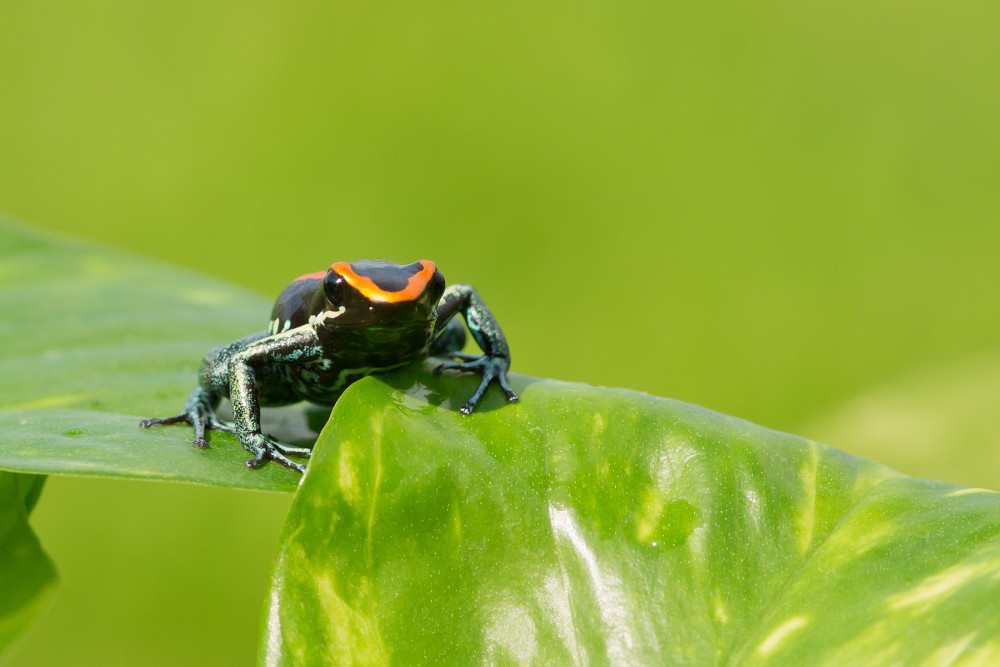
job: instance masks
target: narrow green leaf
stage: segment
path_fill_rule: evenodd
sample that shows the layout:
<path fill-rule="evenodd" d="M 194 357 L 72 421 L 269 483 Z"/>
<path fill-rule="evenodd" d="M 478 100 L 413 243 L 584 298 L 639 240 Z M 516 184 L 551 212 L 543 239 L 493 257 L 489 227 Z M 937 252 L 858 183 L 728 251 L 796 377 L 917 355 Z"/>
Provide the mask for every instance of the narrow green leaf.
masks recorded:
<path fill-rule="evenodd" d="M 44 477 L 0 472 L 0 592 L 0 661 L 18 638 L 46 609 L 57 582 L 56 571 L 28 524 L 28 515 L 36 502 L 44 481 Z"/>
<path fill-rule="evenodd" d="M 242 465 L 247 456 L 235 438 L 215 436 L 212 447 L 198 451 L 191 446 L 190 427 L 181 426 L 140 431 L 137 417 L 106 412 L 63 409 L 39 410 L 0 411 L 0 432 L 15 445 L 0 447 L 0 468 L 50 474 L 89 475 L 183 482 L 271 491 L 294 491 L 298 481 L 297 476 L 277 465 L 249 471 Z"/>
<path fill-rule="evenodd" d="M 242 462 L 248 457 L 232 435 L 212 433 L 208 451 L 191 447 L 191 427 L 181 425 L 140 431 L 138 424 L 142 417 L 171 415 L 179 411 L 196 380 L 196 369 L 204 353 L 216 346 L 265 327 L 270 305 L 263 299 L 236 287 L 141 257 L 52 236 L 0 221 L 0 307 L 7 315 L 0 324 L 0 434 L 0 468 L 23 472 L 136 477 L 265 490 L 294 490 L 298 474 L 272 465 L 249 475 Z M 315 437 L 301 408 L 268 411 L 267 429 L 287 441 L 311 441 Z"/>
<path fill-rule="evenodd" d="M 522 403 L 505 407 L 494 391 L 482 412 L 463 419 L 448 397 L 464 379 L 405 374 L 392 379 L 396 389 L 373 377 L 354 385 L 338 402 L 295 499 L 277 555 L 260 653 L 264 665 L 507 664 L 880 665 L 1000 662 L 1000 494 L 904 477 L 877 463 L 686 404 L 631 392 L 516 378 Z"/>

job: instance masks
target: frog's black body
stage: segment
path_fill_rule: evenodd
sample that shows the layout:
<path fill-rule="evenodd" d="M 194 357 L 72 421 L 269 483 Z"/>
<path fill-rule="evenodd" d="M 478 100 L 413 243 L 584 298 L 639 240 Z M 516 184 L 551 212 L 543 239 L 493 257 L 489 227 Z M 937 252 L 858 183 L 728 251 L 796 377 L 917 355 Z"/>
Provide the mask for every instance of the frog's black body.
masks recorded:
<path fill-rule="evenodd" d="M 290 283 L 279 296 L 273 308 L 268 335 L 275 335 L 309 324 L 314 326 L 320 317 L 326 325 L 328 319 L 334 326 L 316 326 L 322 348 L 333 351 L 332 358 L 323 357 L 313 362 L 298 365 L 280 364 L 275 369 L 282 377 L 280 390 L 289 392 L 289 402 L 307 400 L 322 404 L 332 404 L 350 383 L 370 374 L 394 369 L 427 355 L 436 320 L 436 312 L 428 307 L 427 313 L 413 317 L 386 318 L 380 321 L 367 310 L 361 314 L 344 312 L 334 317 L 322 317 L 330 311 L 323 289 L 323 275 L 306 275 Z M 344 366 L 344 360 L 350 360 L 351 366 Z M 276 395 L 272 404 L 282 401 Z"/>
<path fill-rule="evenodd" d="M 287 455 L 309 455 L 309 449 L 285 446 L 260 432 L 260 405 L 280 405 L 305 400 L 331 406 L 349 384 L 370 374 L 388 371 L 432 354 L 458 357 L 464 361 L 443 363 L 437 370 L 448 368 L 482 373 L 484 379 L 460 411 L 470 414 L 490 383 L 497 380 L 510 402 L 518 400 L 505 379 L 511 356 L 501 329 L 474 289 L 464 284 L 445 288 L 444 278 L 433 263 L 425 260 L 405 266 L 381 261 L 337 262 L 327 271 L 301 276 L 288 285 L 275 301 L 269 329 L 209 352 L 202 364 L 198 383 L 181 414 L 168 418 L 144 420 L 142 426 L 186 421 L 195 427 L 195 446 L 205 447 L 205 428 L 233 432 L 254 456 L 246 465 L 253 468 L 270 459 L 302 472 L 305 468 Z M 464 328 L 452 318 L 460 311 L 485 356 L 475 357 L 458 353 L 465 341 Z M 235 425 L 231 427 L 216 419 L 215 409 L 224 397 L 232 401 Z"/>

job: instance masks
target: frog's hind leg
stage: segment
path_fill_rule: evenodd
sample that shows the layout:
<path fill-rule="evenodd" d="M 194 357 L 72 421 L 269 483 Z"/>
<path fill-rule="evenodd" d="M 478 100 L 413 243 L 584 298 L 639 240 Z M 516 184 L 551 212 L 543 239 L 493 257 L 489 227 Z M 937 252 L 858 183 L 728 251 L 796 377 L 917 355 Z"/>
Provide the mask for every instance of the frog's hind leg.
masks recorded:
<path fill-rule="evenodd" d="M 194 428 L 193 446 L 200 448 L 207 448 L 205 436 L 206 429 L 221 431 L 235 434 L 235 428 L 219 420 L 215 413 L 219 400 L 203 387 L 198 386 L 192 392 L 188 399 L 183 412 L 170 417 L 145 419 L 140 422 L 140 428 L 147 428 L 157 425 L 168 425 L 178 423 L 188 423 Z"/>
<path fill-rule="evenodd" d="M 215 430 L 237 435 L 235 428 L 219 419 L 215 412 L 223 397 L 228 395 L 229 378 L 228 363 L 230 358 L 250 344 L 267 336 L 268 332 L 260 332 L 208 352 L 202 361 L 199 373 L 199 383 L 190 394 L 183 411 L 179 414 L 163 418 L 153 418 L 140 421 L 140 428 L 181 423 L 190 424 L 194 429 L 193 446 L 207 449 L 206 430 Z"/>
<path fill-rule="evenodd" d="M 269 459 L 301 473 L 305 471 L 304 465 L 291 460 L 288 456 L 309 456 L 312 449 L 285 445 L 260 432 L 260 406 L 288 404 L 296 398 L 293 391 L 281 383 L 276 375 L 285 364 L 320 358 L 322 351 L 314 331 L 308 325 L 275 335 L 261 332 L 212 351 L 202 361 L 199 376 L 199 384 L 190 395 L 182 413 L 170 417 L 143 420 L 140 424 L 143 428 L 161 424 L 188 423 L 194 427 L 194 446 L 202 448 L 207 446 L 205 438 L 206 430 L 217 430 L 234 434 L 254 457 L 246 462 L 247 467 L 256 468 Z M 224 397 L 229 398 L 233 406 L 235 423 L 232 427 L 218 419 L 214 412 Z M 273 382 L 266 381 L 259 387 L 258 381 L 269 377 Z"/>

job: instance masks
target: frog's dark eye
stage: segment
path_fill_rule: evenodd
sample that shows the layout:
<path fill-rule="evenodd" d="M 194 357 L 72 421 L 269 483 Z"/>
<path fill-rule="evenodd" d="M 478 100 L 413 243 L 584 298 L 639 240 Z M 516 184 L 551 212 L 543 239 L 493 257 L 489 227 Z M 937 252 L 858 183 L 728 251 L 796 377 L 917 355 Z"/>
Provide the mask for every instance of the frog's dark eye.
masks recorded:
<path fill-rule="evenodd" d="M 343 303 L 345 299 L 347 290 L 349 289 L 343 277 L 331 270 L 324 280 L 324 291 L 327 298 L 332 305 L 339 305 Z"/>
<path fill-rule="evenodd" d="M 445 286 L 445 279 L 443 275 L 439 270 L 435 270 L 435 271 L 429 282 L 426 292 L 429 296 L 432 303 L 436 303 L 443 293 Z"/>

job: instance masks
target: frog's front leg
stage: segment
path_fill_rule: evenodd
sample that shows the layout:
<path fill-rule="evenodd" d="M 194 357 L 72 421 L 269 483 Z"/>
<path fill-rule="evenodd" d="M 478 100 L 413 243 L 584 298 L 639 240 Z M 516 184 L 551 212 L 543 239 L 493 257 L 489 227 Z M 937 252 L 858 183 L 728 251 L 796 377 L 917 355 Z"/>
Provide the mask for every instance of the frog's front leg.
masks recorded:
<path fill-rule="evenodd" d="M 448 286 L 438 303 L 435 337 L 446 334 L 450 320 L 458 313 L 462 314 L 473 337 L 485 354 L 481 356 L 467 355 L 450 351 L 447 355 L 463 360 L 458 362 L 444 362 L 434 369 L 437 374 L 446 369 L 480 373 L 483 379 L 473 394 L 459 410 L 466 415 L 472 412 L 492 382 L 496 381 L 505 394 L 508 402 L 518 402 L 518 397 L 509 385 L 507 378 L 510 362 L 510 353 L 506 339 L 496 319 L 473 287 L 463 284 Z"/>
<path fill-rule="evenodd" d="M 294 448 L 283 445 L 261 432 L 260 415 L 260 389 L 257 382 L 257 372 L 265 366 L 289 364 L 297 365 L 319 360 L 322 356 L 322 348 L 315 330 L 308 325 L 261 339 L 248 345 L 229 359 L 227 371 L 230 395 L 235 423 L 235 432 L 241 443 L 254 457 L 245 462 L 248 468 L 256 468 L 268 460 L 272 460 L 291 469 L 304 473 L 306 467 L 289 459 L 287 454 L 308 454 L 309 450 L 302 448 Z"/>

